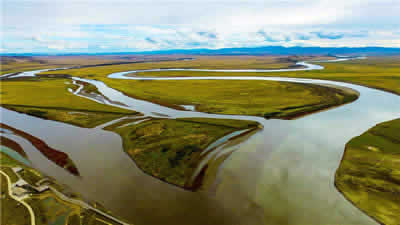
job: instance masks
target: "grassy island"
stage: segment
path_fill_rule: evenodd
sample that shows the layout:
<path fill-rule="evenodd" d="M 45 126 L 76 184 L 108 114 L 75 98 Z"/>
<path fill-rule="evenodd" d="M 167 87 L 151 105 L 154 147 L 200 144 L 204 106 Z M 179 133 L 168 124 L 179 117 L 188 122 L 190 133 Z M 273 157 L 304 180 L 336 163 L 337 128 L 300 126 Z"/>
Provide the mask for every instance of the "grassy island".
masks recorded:
<path fill-rule="evenodd" d="M 347 143 L 343 158 L 339 168 L 336 173 L 336 178 L 335 182 L 336 186 L 343 194 L 348 199 L 359 208 L 382 224 L 397 224 L 400 220 L 400 123 L 400 119 L 379 124 Z"/>
<path fill-rule="evenodd" d="M 106 83 L 112 87 L 117 89 L 132 97 L 158 103 L 179 109 L 181 105 L 193 105 L 197 111 L 220 114 L 249 115 L 271 118 L 291 119 L 309 113 L 350 102 L 358 98 L 358 93 L 349 89 L 343 89 L 310 84 L 268 81 L 222 80 L 198 80 L 176 81 L 140 81 L 108 79 Z"/>
<path fill-rule="evenodd" d="M 233 132 L 239 130 L 253 130 L 258 128 L 258 123 L 249 121 L 245 121 L 222 119 L 189 118 L 183 119 L 147 119 L 140 121 L 135 121 L 120 122 L 118 125 L 112 125 L 104 129 L 113 131 L 121 135 L 123 141 L 124 149 L 128 154 L 144 172 L 172 184 L 191 189 L 193 184 L 189 181 L 197 165 L 204 157 L 201 153 L 211 144 L 220 138 Z"/>

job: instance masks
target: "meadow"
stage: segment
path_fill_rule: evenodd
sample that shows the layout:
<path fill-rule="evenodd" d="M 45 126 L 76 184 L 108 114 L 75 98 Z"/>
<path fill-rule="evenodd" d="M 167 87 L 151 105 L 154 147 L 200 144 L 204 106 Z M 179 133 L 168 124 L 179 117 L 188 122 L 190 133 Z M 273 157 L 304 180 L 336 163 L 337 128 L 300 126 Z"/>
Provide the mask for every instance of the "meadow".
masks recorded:
<path fill-rule="evenodd" d="M 304 57 L 218 56 L 196 56 L 195 60 L 107 65 L 45 72 L 38 78 L 3 80 L 1 94 L 2 106 L 20 112 L 39 117 L 68 123 L 83 127 L 94 127 L 108 121 L 128 115 L 140 115 L 136 112 L 104 105 L 74 95 L 67 90 L 78 88 L 65 77 L 74 76 L 99 80 L 131 97 L 183 110 L 182 105 L 193 105 L 197 111 L 210 113 L 259 116 L 267 118 L 293 119 L 303 115 L 354 101 L 359 93 L 346 89 L 316 85 L 269 81 L 207 80 L 165 81 L 147 81 L 110 79 L 106 77 L 109 73 L 133 70 L 160 68 L 252 69 L 271 69 L 297 67 L 293 64 L 297 61 L 323 58 Z M 104 128 L 122 136 L 124 150 L 144 172 L 172 184 L 189 189 L 194 187 L 190 180 L 197 165 L 203 159 L 201 153 L 212 143 L 219 138 L 235 131 L 249 128 L 257 130 L 257 124 L 252 122 L 208 119 L 159 119 L 149 118 L 139 123 L 139 119 L 127 119 Z M 400 202 L 399 152 L 399 144 L 400 120 L 393 120 L 378 125 L 350 141 L 346 146 L 342 161 L 336 175 L 336 187 L 355 205 L 381 223 L 394 224 L 399 220 Z M 139 73 L 130 76 L 150 76 L 154 77 L 173 76 L 268 76 L 306 78 L 340 81 L 362 85 L 391 92 L 400 95 L 400 57 L 370 57 L 366 59 L 327 63 L 317 63 L 324 66 L 323 70 L 263 73 L 234 73 L 175 71 Z M 99 94 L 95 87 L 86 84 L 84 91 Z M 21 97 L 21 90 L 27 94 Z M 61 78 L 48 78 L 53 75 Z"/>
<path fill-rule="evenodd" d="M 297 115 L 302 115 L 349 102 L 356 99 L 356 94 L 340 89 L 307 84 L 299 84 L 283 82 L 265 81 L 234 81 L 218 80 L 180 81 L 141 81 L 110 79 L 106 77 L 109 73 L 120 71 L 125 71 L 131 69 L 162 68 L 173 67 L 204 68 L 202 62 L 212 63 L 212 61 L 205 61 L 202 57 L 197 63 L 196 60 L 184 61 L 153 63 L 143 63 L 127 65 L 104 66 L 56 71 L 41 73 L 42 76 L 51 74 L 54 75 L 68 75 L 100 80 L 113 88 L 121 91 L 125 94 L 132 97 L 179 109 L 184 109 L 179 105 L 192 105 L 196 107 L 196 110 L 209 113 L 230 114 L 262 116 L 268 118 L 293 118 Z M 247 59 L 243 58 L 233 60 L 223 56 L 222 59 L 216 60 L 215 65 L 206 68 L 241 68 Z M 248 68 L 260 68 L 254 63 L 258 60 L 253 61 L 249 60 Z M 197 73 L 197 75 L 203 75 L 207 76 L 210 73 Z M 231 73 L 219 73 L 219 75 L 226 74 L 230 75 Z M 263 57 L 252 57 L 257 59 Z"/>
<path fill-rule="evenodd" d="M 33 70 L 59 68 L 81 66 L 91 66 L 109 64 L 128 64 L 146 61 L 163 60 L 174 60 L 180 56 L 156 56 L 150 55 L 146 56 L 140 55 L 108 55 L 104 56 L 88 55 L 67 55 L 65 56 L 0 56 L 0 75 L 12 73 L 15 73 Z"/>
<path fill-rule="evenodd" d="M 170 71 L 156 72 L 136 73 L 137 76 L 163 77 L 176 76 L 261 76 L 284 77 L 307 78 L 330 80 L 347 82 L 384 90 L 398 94 L 400 94 L 400 57 L 396 56 L 391 57 L 370 57 L 366 59 L 350 60 L 351 61 L 316 63 L 324 66 L 325 70 L 302 71 L 282 72 L 260 73 L 255 74 L 247 72 L 239 73 L 204 72 L 182 71 Z M 248 68 L 257 68 L 250 65 Z M 152 68 L 159 68 L 155 66 Z M 237 67 L 231 67 L 232 69 Z"/>
<path fill-rule="evenodd" d="M 340 105 L 357 99 L 357 93 L 346 90 L 309 84 L 298 84 L 285 82 L 265 81 L 243 81 L 235 80 L 227 81 L 223 80 L 219 81 L 213 80 L 157 81 L 109 80 L 105 81 L 109 86 L 119 90 L 129 96 L 136 98 L 179 109 L 181 105 L 193 105 L 197 111 L 221 114 L 248 115 L 259 116 L 269 118 L 283 118 L 288 119 L 334 106 Z"/>
<path fill-rule="evenodd" d="M 391 57 L 369 57 L 365 59 L 351 60 L 349 61 L 316 63 L 325 66 L 324 70 L 302 71 L 259 73 L 256 74 L 248 72 L 239 73 L 217 72 L 174 71 L 149 72 L 133 74 L 139 76 L 159 77 L 184 76 L 262 76 L 285 77 L 308 78 L 341 81 L 368 86 L 369 87 L 380 89 L 398 94 L 400 94 L 400 56 L 393 56 Z M 148 63 L 142 63 L 126 65 L 97 67 L 59 71 L 45 72 L 41 74 L 69 74 L 75 76 L 102 78 L 111 73 L 133 70 L 164 68 L 181 68 L 236 69 L 268 69 L 289 67 L 294 65 L 295 60 L 290 64 L 281 63 L 272 65 L 261 60 L 256 64 L 257 60 L 250 60 L 246 66 L 244 58 L 240 60 L 236 58 L 231 59 L 222 57 L 221 59 L 207 63 L 201 60 L 181 61 L 174 62 Z M 330 59 L 329 57 L 303 58 L 293 58 L 299 60 L 312 60 Z M 280 61 L 289 61 L 289 59 L 282 60 Z"/>
<path fill-rule="evenodd" d="M 65 122 L 83 127 L 94 127 L 108 121 L 128 115 L 141 115 L 133 111 L 110 106 L 77 96 L 71 93 L 68 89 L 75 89 L 78 87 L 71 83 L 71 79 L 59 78 L 61 79 L 47 78 L 25 78 L 23 79 L 9 79 L 1 81 L 1 90 L 0 94 L 1 102 L 1 106 L 12 110 L 47 119 Z"/>
<path fill-rule="evenodd" d="M 344 196 L 369 215 L 378 221 L 383 224 L 397 224 L 400 219 L 400 158 L 400 150 L 399 146 L 400 142 L 400 119 L 379 124 L 359 136 L 354 138 L 347 143 L 343 158 L 339 168 L 336 173 L 336 178 L 335 183 L 338 190 L 342 192 Z"/>
<path fill-rule="evenodd" d="M 201 90 L 212 89 L 223 89 L 228 92 L 233 88 L 238 88 L 237 85 L 229 85 L 229 82 L 223 81 L 216 81 L 214 85 L 211 81 L 205 82 L 203 87 L 200 85 L 201 81 L 191 82 L 193 81 L 150 81 L 151 85 L 146 85 L 145 81 L 125 81 L 106 79 L 106 76 L 111 73 L 132 70 L 159 68 L 225 68 L 238 69 L 243 68 L 242 63 L 238 63 L 238 59 L 234 57 L 231 58 L 223 57 L 212 66 L 199 60 L 171 62 L 149 63 L 142 63 L 127 65 L 107 66 L 49 72 L 42 74 L 68 74 L 74 76 L 99 79 L 112 87 L 123 91 L 127 94 L 135 97 L 169 105 L 177 105 L 181 104 L 198 105 L 198 110 L 203 110 L 209 112 L 226 111 L 226 113 L 236 113 L 241 110 L 232 110 L 220 109 L 220 106 L 214 106 L 216 110 L 205 109 L 207 104 L 212 105 L 214 102 L 206 101 L 202 104 L 200 94 Z M 276 76 L 320 79 L 340 81 L 363 85 L 388 91 L 398 94 L 400 94 L 400 62 L 399 57 L 394 56 L 392 57 L 372 57 L 364 59 L 327 63 L 319 63 L 326 68 L 323 70 L 284 72 L 262 73 L 255 74 L 258 76 Z M 166 71 L 162 72 L 157 72 L 139 73 L 138 76 L 237 76 L 254 76 L 254 73 L 232 73 L 210 72 L 175 71 Z M 245 86 L 243 91 L 238 89 L 237 93 L 233 93 L 234 99 L 231 101 L 236 101 L 240 103 L 241 94 L 246 95 L 253 84 Z M 246 68 L 262 68 L 250 60 Z M 224 97 L 232 97 L 232 93 L 229 93 L 216 99 L 212 96 L 215 100 L 220 100 Z M 174 96 L 180 89 L 185 89 L 185 92 L 180 93 Z M 207 100 L 207 95 L 211 95 L 210 93 L 203 93 L 204 98 Z M 252 115 L 260 115 L 260 112 L 250 113 Z M 169 84 L 162 87 L 163 82 Z M 132 86 L 140 87 L 132 90 Z M 170 90 L 162 91 L 170 86 Z M 269 66 L 267 63 L 264 68 Z M 195 92 L 192 97 L 192 92 Z"/>
<path fill-rule="evenodd" d="M 59 121 L 67 121 L 73 124 L 88 127 L 92 127 L 119 115 L 101 114 L 96 112 L 126 112 L 126 110 L 117 110 L 110 107 L 91 102 L 87 100 L 75 100 L 79 98 L 67 92 L 68 87 L 73 89 L 73 85 L 67 80 L 45 79 L 50 75 L 76 76 L 101 80 L 113 88 L 117 89 L 132 97 L 149 101 L 175 108 L 184 109 L 179 105 L 194 105 L 198 111 L 212 113 L 250 115 L 279 118 L 290 118 L 348 102 L 356 98 L 354 94 L 342 90 L 311 85 L 293 84 L 280 82 L 236 81 L 130 81 L 108 79 L 104 77 L 112 72 L 136 69 L 177 67 L 198 68 L 285 68 L 293 66 L 295 61 L 308 59 L 312 57 L 293 57 L 229 56 L 201 56 L 194 60 L 186 60 L 162 62 L 123 64 L 44 72 L 41 79 L 33 78 L 29 81 L 21 80 L 5 80 L 2 84 L 1 96 L 3 105 L 17 111 Z M 82 114 L 70 113 L 71 109 L 79 109 Z M 26 94 L 23 98 L 19 93 L 22 87 L 27 87 L 23 90 Z M 51 62 L 61 63 L 54 57 Z M 70 58 L 67 63 L 75 63 Z M 96 92 L 86 87 L 88 92 Z M 89 59 L 88 63 L 95 61 L 95 59 Z M 40 98 L 36 92 L 40 89 Z M 46 106 L 49 109 L 43 110 Z M 72 97 L 75 101 L 71 101 Z"/>
<path fill-rule="evenodd" d="M 30 223 L 30 215 L 28 211 L 24 206 L 20 204 L 10 196 L 8 188 L 8 182 L 6 178 L 3 174 L 0 174 L 0 185 L 1 189 L 0 202 L 2 207 L 1 208 L 1 216 L 0 220 L 1 224 L 14 224 L 29 225 Z M 1 155 L 3 153 L 0 153 L 0 157 Z M 14 216 L 17 215 L 19 216 Z"/>
<path fill-rule="evenodd" d="M 125 152 L 134 160 L 140 169 L 146 173 L 172 184 L 189 189 L 193 189 L 193 184 L 190 179 L 199 163 L 205 156 L 200 154 L 210 145 L 218 139 L 235 131 L 247 129 L 253 130 L 258 128 L 258 122 L 223 119 L 187 118 L 185 119 L 155 119 L 145 120 L 137 124 L 130 120 L 111 125 L 104 129 L 118 133 L 122 138 Z"/>

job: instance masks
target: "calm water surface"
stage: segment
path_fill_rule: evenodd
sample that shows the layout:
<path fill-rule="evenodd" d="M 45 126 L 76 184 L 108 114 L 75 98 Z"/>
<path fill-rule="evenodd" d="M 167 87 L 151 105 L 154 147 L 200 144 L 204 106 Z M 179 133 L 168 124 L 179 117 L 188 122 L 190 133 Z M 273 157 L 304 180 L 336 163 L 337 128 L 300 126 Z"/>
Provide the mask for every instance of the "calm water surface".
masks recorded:
<path fill-rule="evenodd" d="M 90 200 L 98 201 L 114 213 L 138 225 L 159 224 L 236 224 L 377 224 L 345 199 L 334 187 L 334 174 L 340 162 L 346 142 L 378 123 L 399 117 L 400 107 L 400 97 L 385 92 L 354 85 L 325 81 L 312 81 L 304 79 L 247 77 L 225 77 L 201 78 L 185 78 L 186 79 L 255 79 L 338 84 L 360 91 L 360 97 L 356 102 L 294 120 L 267 120 L 255 117 L 218 115 L 171 109 L 154 104 L 129 98 L 97 81 L 85 80 L 96 85 L 102 93 L 110 99 L 124 103 L 129 108 L 154 116 L 153 112 L 162 113 L 172 117 L 195 117 L 230 118 L 256 120 L 264 125 L 264 129 L 258 132 L 240 144 L 226 147 L 225 151 L 234 151 L 232 155 L 223 163 L 215 179 L 209 180 L 212 184 L 197 192 L 190 192 L 162 182 L 141 172 L 127 154 L 123 151 L 121 138 L 117 134 L 99 129 L 88 129 L 33 117 L 7 110 L 2 108 L 1 113 L 3 123 L 25 131 L 45 141 L 52 147 L 68 154 L 80 171 L 81 177 L 73 176 L 47 159 L 28 142 L 11 134 L 2 134 L 21 144 L 35 167 L 46 174 L 64 183 Z"/>

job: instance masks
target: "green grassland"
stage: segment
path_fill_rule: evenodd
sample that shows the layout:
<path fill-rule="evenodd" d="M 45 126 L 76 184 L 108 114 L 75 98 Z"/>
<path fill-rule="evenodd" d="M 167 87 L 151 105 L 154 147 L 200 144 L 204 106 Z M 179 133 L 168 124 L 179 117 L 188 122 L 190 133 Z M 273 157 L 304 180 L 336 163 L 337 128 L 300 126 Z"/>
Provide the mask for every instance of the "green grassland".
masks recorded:
<path fill-rule="evenodd" d="M 339 168 L 336 173 L 336 178 L 335 182 L 336 186 L 344 195 L 348 199 L 358 207 L 376 220 L 383 224 L 397 224 L 400 220 L 400 123 L 399 119 L 378 124 L 360 136 L 354 138 L 347 144 L 343 158 Z"/>
<path fill-rule="evenodd" d="M 185 119 L 152 119 L 136 124 L 120 127 L 113 126 L 107 127 L 104 129 L 114 131 L 122 136 L 124 149 L 129 155 L 143 171 L 166 182 L 190 189 L 192 184 L 188 181 L 202 157 L 199 155 L 209 145 L 218 139 L 228 134 L 237 130 L 250 129 L 256 129 L 259 124 L 255 122 L 234 120 L 216 119 L 189 118 Z"/>
<path fill-rule="evenodd" d="M 97 111 L 105 111 L 123 113 L 132 113 L 132 111 L 109 106 L 86 99 L 82 98 L 71 93 L 66 89 L 70 88 L 74 88 L 74 86 L 69 79 L 57 79 L 33 78 L 29 80 L 3 80 L 1 83 L 1 96 L 2 105 L 6 105 L 10 104 L 15 105 L 21 105 L 35 107 L 47 107 L 52 108 L 56 107 L 74 110 L 81 110 L 81 109 Z"/>
<path fill-rule="evenodd" d="M 184 61 L 184 63 L 179 63 L 179 61 L 168 63 L 158 61 L 172 61 L 181 57 L 189 57 L 187 56 L 149 55 L 150 56 L 126 55 L 90 56 L 85 56 L 36 56 L 32 57 L 28 56 L 0 56 L 0 75 L 10 73 L 14 73 L 34 70 L 55 68 L 77 66 L 85 66 L 92 65 L 128 63 L 129 64 L 122 65 L 121 68 L 132 68 L 131 62 L 134 64 L 143 61 L 151 61 L 152 63 L 160 63 L 159 67 L 179 67 L 183 66 L 193 68 L 199 67 L 218 68 L 229 68 L 233 66 L 236 68 L 246 68 L 249 64 L 255 68 L 271 69 L 292 67 L 296 61 L 308 59 L 316 57 L 300 57 L 292 56 L 288 57 L 268 56 L 193 56 L 197 59 L 194 63 L 190 61 Z"/>
<path fill-rule="evenodd" d="M 140 73 L 136 74 L 139 76 L 165 77 L 172 76 L 272 76 L 321 79 L 347 82 L 362 85 L 400 94 L 400 57 L 373 57 L 369 58 L 338 62 L 322 63 L 316 63 L 325 66 L 324 70 L 303 71 L 283 72 L 259 73 L 232 73 L 210 72 L 175 71 L 154 72 Z M 155 66 L 152 68 L 159 68 Z M 250 66 L 247 68 L 254 68 Z"/>
<path fill-rule="evenodd" d="M 12 168 L 8 167 L 1 166 L 0 169 L 2 171 L 8 175 L 10 179 L 13 183 L 18 181 L 19 177 L 12 171 Z M 1 156 L 2 158 L 4 154 L 2 153 L 0 153 L 0 158 Z M 0 161 L 3 161 L 3 159 L 1 158 Z"/>
<path fill-rule="evenodd" d="M 196 110 L 211 113 L 229 114 L 252 115 L 279 118 L 290 118 L 345 103 L 356 99 L 356 95 L 342 90 L 312 85 L 267 81 L 172 81 L 139 81 L 108 79 L 103 76 L 121 67 L 126 68 L 134 64 L 94 67 L 63 71 L 62 74 L 78 71 L 70 75 L 100 79 L 110 86 L 119 90 L 130 96 L 175 108 L 181 108 L 180 105 L 196 105 Z M 70 114 L 69 110 L 76 109 L 98 111 L 110 111 L 111 107 L 103 105 L 84 99 L 72 102 L 71 98 L 80 98 L 66 91 L 72 84 L 65 84 L 66 79 L 31 78 L 31 81 L 2 81 L 3 90 L 1 94 L 2 104 L 13 106 L 15 110 L 36 115 L 41 115 L 46 118 L 62 121 L 74 121 L 82 126 L 88 126 L 94 121 L 103 121 L 100 119 L 89 116 L 85 119 L 81 118 L 86 114 Z M 57 108 L 58 112 L 29 108 L 20 108 L 23 106 Z M 154 64 L 171 64 L 191 62 L 192 61 L 178 61 L 174 62 L 163 62 Z M 151 63 L 139 63 L 138 66 L 155 66 Z M 26 94 L 23 98 L 19 93 L 23 86 Z M 90 73 L 86 74 L 82 71 L 94 71 L 96 75 Z M 64 107 L 68 111 L 61 112 Z M 118 108 L 119 112 L 127 112 Z M 40 95 L 37 94 L 40 87 Z M 117 108 L 112 111 L 116 112 Z M 61 71 L 53 71 L 59 73 Z M 109 113 L 106 117 L 110 117 Z"/>
<path fill-rule="evenodd" d="M 363 85 L 388 91 L 400 94 L 400 57 L 394 56 L 392 57 L 371 57 L 366 59 L 362 59 L 339 62 L 323 63 L 316 63 L 325 66 L 324 70 L 286 72 L 260 73 L 249 73 L 251 72 L 237 73 L 206 72 L 178 71 L 150 72 L 136 74 L 142 76 L 150 76 L 154 77 L 171 76 L 265 76 L 276 76 L 306 78 L 312 78 L 341 81 Z M 190 61 L 166 62 L 156 63 L 143 63 L 126 65 L 98 67 L 50 72 L 43 73 L 60 74 L 70 74 L 76 76 L 103 78 L 110 73 L 133 70 L 160 68 L 199 68 L 222 69 L 241 69 L 254 68 L 258 69 L 276 68 L 268 63 L 263 64 L 266 60 L 255 60 L 245 64 L 245 60 L 241 61 L 228 58 L 220 58 L 214 65 L 212 60 L 207 63 L 200 63 L 196 60 Z M 277 68 L 282 68 L 289 65 L 281 64 Z M 304 58 L 299 59 L 297 60 L 303 60 Z"/>
<path fill-rule="evenodd" d="M 27 114 L 33 116 L 42 118 L 50 120 L 58 121 L 78 126 L 88 128 L 92 128 L 105 123 L 119 118 L 127 114 L 114 112 L 102 111 L 76 110 L 55 108 L 55 109 L 50 108 L 34 107 L 7 105 L 6 108 L 15 111 Z"/>
<path fill-rule="evenodd" d="M 34 194 L 25 201 L 31 206 L 35 214 L 35 220 L 36 224 L 66 224 L 65 222 L 61 221 L 54 223 L 56 219 L 65 219 L 61 213 L 65 213 L 71 211 L 70 205 L 62 202 L 53 202 L 53 204 L 46 204 L 50 206 L 46 211 L 40 209 L 45 207 L 44 203 L 39 200 L 41 198 L 56 198 L 56 196 L 49 191 L 45 191 L 47 192 Z M 2 224 L 18 225 L 23 224 L 31 224 L 31 219 L 28 211 L 25 206 L 10 198 L 1 198 L 2 202 Z M 30 184 L 34 184 L 45 177 L 36 170 L 28 166 L 18 162 L 4 153 L 0 153 L 0 169 L 10 177 L 16 177 L 16 173 L 10 169 L 13 167 L 22 167 L 24 170 L 18 174 L 27 182 Z M 3 182 L 3 175 L 1 175 L 2 179 L 2 193 L 9 189 L 3 189 L 3 186 L 7 184 L 7 182 Z M 74 210 L 78 209 L 75 205 Z M 7 202 L 3 202 L 3 200 L 7 200 Z"/>
<path fill-rule="evenodd" d="M 269 118 L 292 118 L 297 116 L 346 103 L 354 100 L 358 97 L 357 93 L 334 88 L 308 84 L 299 84 L 284 82 L 264 81 L 206 80 L 166 81 L 147 81 L 117 80 L 115 79 L 106 81 L 110 86 L 119 90 L 129 96 L 136 98 L 154 102 L 165 105 L 179 108 L 179 105 L 192 105 L 196 106 L 196 110 L 209 113 L 244 115 L 251 115 Z"/>
<path fill-rule="evenodd" d="M 104 82 L 111 87 L 121 91 L 127 95 L 135 98 L 154 102 L 163 105 L 176 108 L 181 108 L 180 105 L 195 105 L 197 111 L 212 113 L 262 116 L 278 118 L 292 118 L 297 115 L 301 115 L 349 102 L 357 98 L 356 94 L 334 88 L 330 88 L 307 84 L 298 84 L 285 82 L 263 81 L 205 80 L 189 81 L 143 81 L 111 79 L 104 77 L 112 72 L 116 71 L 118 66 L 107 66 L 63 71 L 64 74 L 69 74 L 76 76 L 95 78 Z"/>
<path fill-rule="evenodd" d="M 371 58 L 347 61 L 327 63 L 316 63 L 324 66 L 325 70 L 303 71 L 283 72 L 261 73 L 232 73 L 210 72 L 169 71 L 157 72 L 138 73 L 137 76 L 150 76 L 154 77 L 171 76 L 273 76 L 284 77 L 307 78 L 322 79 L 347 82 L 384 90 L 398 94 L 400 94 L 400 57 L 384 57 L 380 58 Z"/>
<path fill-rule="evenodd" d="M 66 203 L 59 199 L 53 194 L 51 192 L 47 192 L 39 195 L 35 195 L 26 200 L 26 201 L 32 208 L 35 214 L 36 219 L 36 223 L 39 225 L 55 224 L 66 225 L 69 215 L 74 211 L 79 210 L 79 207 L 73 206 Z"/>
<path fill-rule="evenodd" d="M 0 223 L 6 225 L 29 225 L 31 224 L 31 220 L 29 212 L 27 208 L 23 205 L 22 205 L 11 197 L 9 194 L 8 187 L 8 182 L 6 178 L 3 174 L 0 174 L 0 188 L 1 186 L 0 203 L 1 207 L 0 208 Z"/>
<path fill-rule="evenodd" d="M 275 76 L 288 77 L 309 78 L 341 81 L 363 85 L 400 94 L 400 57 L 382 57 L 380 58 L 371 58 L 339 62 L 323 63 L 317 63 L 324 66 L 324 70 L 305 71 L 262 73 L 238 73 L 204 72 L 188 72 L 174 71 L 143 73 L 139 76 L 147 75 L 148 76 L 256 76 Z"/>
<path fill-rule="evenodd" d="M 139 113 L 133 111 L 110 106 L 98 103 L 75 95 L 69 92 L 68 88 L 74 89 L 78 86 L 73 85 L 69 79 L 59 78 L 61 79 L 47 78 L 26 78 L 28 79 L 5 80 L 1 81 L 1 93 L 0 91 L 1 106 L 12 110 L 43 118 L 64 122 L 83 127 L 94 127 L 105 122 L 128 115 L 139 115 Z"/>
<path fill-rule="evenodd" d="M 27 71 L 45 69 L 49 69 L 74 66 L 107 63 L 113 62 L 117 60 L 110 57 L 104 57 L 82 56 L 37 56 L 33 57 L 27 56 L 0 56 L 0 75 L 11 73 L 15 73 Z"/>
<path fill-rule="evenodd" d="M 196 105 L 197 110 L 206 112 L 232 114 L 261 115 L 275 113 L 278 109 L 278 113 L 284 118 L 285 114 L 279 112 L 283 107 L 295 108 L 304 105 L 312 105 L 321 100 L 308 96 L 309 92 L 300 93 L 300 91 L 286 91 L 294 88 L 277 87 L 271 84 L 272 88 L 267 87 L 273 82 L 249 81 L 142 81 L 108 79 L 106 76 L 111 73 L 136 69 L 165 68 L 243 68 L 243 62 L 234 64 L 235 60 L 221 57 L 212 67 L 212 61 L 203 64 L 196 62 L 198 60 L 188 61 L 149 63 L 143 63 L 127 65 L 106 66 L 60 71 L 53 72 L 57 74 L 69 74 L 75 76 L 100 79 L 111 87 L 120 90 L 133 97 L 150 101 L 169 106 L 188 105 Z M 399 60 L 395 57 L 383 57 L 328 63 L 319 63 L 325 66 L 326 70 L 270 73 L 232 73 L 210 72 L 157 72 L 145 73 L 139 75 L 160 76 L 275 76 L 314 78 L 350 82 L 383 89 L 396 93 L 400 93 L 400 77 Z M 251 60 L 246 68 L 263 68 Z M 290 99 L 294 96 L 299 96 L 299 98 Z M 296 101 L 295 105 L 291 100 Z"/>
<path fill-rule="evenodd" d="M 307 72 L 305 77 L 314 78 L 342 81 L 357 84 L 392 92 L 396 94 L 400 94 L 400 57 L 383 57 L 379 58 L 370 58 L 357 60 L 353 60 L 336 63 L 324 63 L 321 65 L 325 66 L 326 70 L 318 71 L 311 71 Z M 294 75 L 298 77 L 302 75 L 296 74 Z"/>
<path fill-rule="evenodd" d="M 113 65 L 94 67 L 54 71 L 43 72 L 42 74 L 62 74 L 65 72 L 72 75 L 84 77 L 99 76 L 103 77 L 111 73 L 133 70 L 137 70 L 159 68 L 197 68 L 220 69 L 245 69 L 249 68 L 264 69 L 273 69 L 293 67 L 297 61 L 308 59 L 315 59 L 312 57 L 285 57 L 263 56 L 195 56 L 195 60 L 185 60 L 153 62 L 125 64 L 119 65 Z"/>
<path fill-rule="evenodd" d="M 46 69 L 65 67 L 78 66 L 94 65 L 110 63 L 133 62 L 141 60 L 149 60 L 153 58 L 139 56 L 120 56 L 116 55 L 102 56 L 87 56 L 83 55 L 81 56 L 77 55 L 77 56 L 15 56 L 0 56 L 0 75 L 4 74 L 21 72 L 33 70 Z M 170 57 L 163 57 L 166 58 L 172 58 Z"/>

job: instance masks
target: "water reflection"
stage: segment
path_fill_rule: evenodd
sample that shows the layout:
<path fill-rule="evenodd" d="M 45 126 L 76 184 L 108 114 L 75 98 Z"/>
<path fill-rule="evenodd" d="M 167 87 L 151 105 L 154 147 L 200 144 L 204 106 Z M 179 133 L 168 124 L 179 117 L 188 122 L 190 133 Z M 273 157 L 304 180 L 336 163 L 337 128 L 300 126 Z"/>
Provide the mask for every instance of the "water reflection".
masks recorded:
<path fill-rule="evenodd" d="M 234 151 L 228 159 L 223 163 L 217 176 L 210 185 L 198 192 L 190 192 L 162 182 L 141 172 L 123 151 L 121 139 L 118 135 L 99 129 L 87 129 L 32 117 L 1 108 L 3 122 L 45 140 L 51 147 L 62 150 L 68 154 L 80 170 L 81 178 L 77 178 L 51 163 L 24 140 L 17 141 L 26 151 L 33 164 L 40 170 L 66 184 L 89 199 L 94 199 L 116 214 L 136 224 L 236 224 L 375 224 L 375 222 L 342 197 L 333 184 L 334 174 L 342 156 L 345 143 L 353 137 L 360 134 L 377 123 L 398 117 L 400 110 L 400 98 L 392 94 L 359 86 L 326 81 L 312 81 L 305 79 L 245 77 L 214 77 L 212 78 L 189 78 L 193 79 L 244 79 L 275 80 L 337 84 L 355 89 L 361 93 L 360 98 L 354 103 L 291 121 L 279 120 L 266 120 L 254 117 L 217 115 L 186 111 L 178 111 L 142 101 L 138 102 L 112 90 L 101 82 L 93 81 L 102 93 L 111 100 L 122 102 L 128 107 L 144 113 L 158 112 L 173 117 L 196 117 L 246 119 L 260 121 L 265 128 L 238 146 L 226 146 L 225 152 Z"/>
<path fill-rule="evenodd" d="M 257 205 L 264 209 L 264 218 L 267 223 L 276 224 L 376 224 L 373 220 L 366 216 L 344 199 L 334 186 L 334 174 L 340 162 L 346 142 L 371 127 L 380 122 L 393 119 L 399 116 L 400 108 L 400 98 L 394 95 L 362 87 L 356 87 L 361 94 L 361 98 L 355 103 L 317 114 L 310 115 L 304 118 L 292 121 L 276 120 L 270 120 L 266 122 L 264 132 L 257 135 L 235 152 L 222 170 L 221 180 L 223 180 L 218 187 L 217 198 L 224 202 L 228 199 L 235 199 L 238 190 L 231 190 L 240 186 L 240 192 Z"/>

